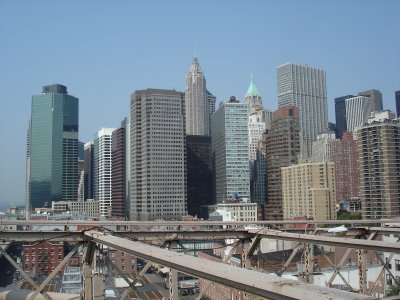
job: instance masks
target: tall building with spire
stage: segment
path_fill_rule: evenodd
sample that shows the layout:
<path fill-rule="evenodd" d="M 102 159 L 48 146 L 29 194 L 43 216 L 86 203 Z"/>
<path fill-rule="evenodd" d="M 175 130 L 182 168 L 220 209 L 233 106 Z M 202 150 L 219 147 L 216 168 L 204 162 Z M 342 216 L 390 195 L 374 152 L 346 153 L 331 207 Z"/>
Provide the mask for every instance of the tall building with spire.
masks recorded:
<path fill-rule="evenodd" d="M 210 135 L 210 112 L 211 106 L 215 106 L 215 97 L 207 91 L 205 77 L 201 69 L 197 58 L 194 57 L 189 71 L 186 76 L 185 98 L 186 106 L 186 135 Z M 214 98 L 214 104 L 210 106 L 210 100 L 212 103 Z"/>
<path fill-rule="evenodd" d="M 197 57 L 194 57 L 189 71 L 186 76 L 185 98 L 186 104 L 186 133 L 189 135 L 209 135 L 209 125 L 208 102 L 205 77 L 202 71 L 199 63 Z"/>
<path fill-rule="evenodd" d="M 250 114 L 255 111 L 263 109 L 263 105 L 261 96 L 257 88 L 254 83 L 253 79 L 253 75 L 251 73 L 251 79 L 250 84 L 245 97 L 245 102 L 248 106 L 249 115 Z"/>
<path fill-rule="evenodd" d="M 67 87 L 59 84 L 51 84 L 53 85 L 44 86 L 42 94 L 32 96 L 32 105 L 30 129 L 28 133 L 27 174 L 27 188 L 28 190 L 27 209 L 30 210 L 34 208 L 50 207 L 52 201 L 71 200 L 75 202 L 77 198 L 78 182 L 79 178 L 78 171 L 78 111 L 79 99 L 68 94 Z"/>

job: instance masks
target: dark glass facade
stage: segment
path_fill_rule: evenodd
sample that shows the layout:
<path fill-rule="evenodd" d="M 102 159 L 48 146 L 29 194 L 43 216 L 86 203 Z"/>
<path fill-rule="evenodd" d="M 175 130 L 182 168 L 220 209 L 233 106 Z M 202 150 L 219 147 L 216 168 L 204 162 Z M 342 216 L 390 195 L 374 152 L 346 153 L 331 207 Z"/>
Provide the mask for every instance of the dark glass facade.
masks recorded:
<path fill-rule="evenodd" d="M 84 147 L 84 198 L 85 200 L 90 199 L 94 199 L 93 186 L 93 175 L 94 153 L 94 144 L 91 140 L 91 142 L 86 143 Z"/>
<path fill-rule="evenodd" d="M 77 200 L 78 174 L 78 109 L 79 99 L 67 94 L 67 87 L 56 84 L 55 85 L 45 86 L 42 94 L 33 96 L 32 101 L 30 143 L 29 184 L 29 209 L 51 206 L 51 201 L 70 200 Z"/>
<path fill-rule="evenodd" d="M 400 117 L 400 90 L 396 91 L 395 90 L 395 94 L 396 110 L 397 116 Z"/>
<path fill-rule="evenodd" d="M 341 138 L 342 134 L 347 130 L 346 111 L 345 100 L 349 98 L 356 97 L 352 95 L 347 95 L 341 97 L 335 98 L 335 108 L 336 126 L 336 130 L 335 130 L 337 138 Z"/>
<path fill-rule="evenodd" d="M 211 196 L 212 194 L 212 172 L 211 136 L 189 135 L 186 137 L 187 153 L 187 188 L 188 210 L 189 215 L 201 217 L 207 217 L 206 215 L 202 215 L 203 211 L 201 209 L 202 206 L 214 204 L 214 202 Z"/>

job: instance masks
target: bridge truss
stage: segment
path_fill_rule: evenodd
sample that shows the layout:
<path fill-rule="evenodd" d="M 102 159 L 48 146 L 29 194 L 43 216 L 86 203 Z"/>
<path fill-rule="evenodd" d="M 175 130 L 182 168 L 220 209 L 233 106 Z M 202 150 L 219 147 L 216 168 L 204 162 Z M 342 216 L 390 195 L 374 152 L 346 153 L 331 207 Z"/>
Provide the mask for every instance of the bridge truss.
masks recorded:
<path fill-rule="evenodd" d="M 385 262 L 378 254 L 377 258 L 382 264 L 380 275 L 386 270 L 393 281 L 397 282 L 389 267 L 393 255 L 400 252 L 399 238 L 396 242 L 383 242 L 378 238 L 383 234 L 400 235 L 400 228 L 376 226 L 376 221 L 341 221 L 341 224 L 347 223 L 349 230 L 345 236 L 328 236 L 325 228 L 317 226 L 338 224 L 338 221 L 314 222 L 310 221 L 280 222 L 232 222 L 171 222 L 89 221 L 12 221 L 2 220 L 0 225 L 21 225 L 26 230 L 10 231 L 0 231 L 0 242 L 7 244 L 19 242 L 57 241 L 75 243 L 74 247 L 57 267 L 40 285 L 34 282 L 0 246 L 1 253 L 20 273 L 22 277 L 34 287 L 34 292 L 14 291 L 0 292 L 0 298 L 19 294 L 17 298 L 36 299 L 105 299 L 102 274 L 96 272 L 96 255 L 104 246 L 124 252 L 148 262 L 132 281 L 127 278 L 125 274 L 114 265 L 114 269 L 125 279 L 129 286 L 119 299 L 127 298 L 130 290 L 135 289 L 135 284 L 141 281 L 146 271 L 154 264 L 169 268 L 169 289 L 170 299 L 178 299 L 177 272 L 183 272 L 206 280 L 210 282 L 204 286 L 197 298 L 199 300 L 213 282 L 243 291 L 247 299 L 257 299 L 261 298 L 272 299 L 377 299 L 372 296 L 378 283 L 379 276 L 369 290 L 367 286 L 367 250 L 392 253 Z M 84 248 L 83 274 L 84 280 L 84 293 L 80 295 L 72 295 L 44 292 L 46 286 L 80 248 Z M 250 259 L 255 254 L 260 254 L 260 241 L 264 238 L 295 242 L 294 250 L 280 269 L 275 271 L 276 275 L 266 274 L 251 268 Z M 185 254 L 184 241 L 220 241 L 233 240 L 230 252 L 223 257 L 220 263 Z M 359 293 L 335 290 L 332 286 L 334 280 L 338 275 L 350 291 L 355 291 L 341 271 L 351 252 L 357 250 L 359 281 Z M 313 284 L 313 247 L 318 247 L 334 271 L 325 288 Z M 281 278 L 296 256 L 302 250 L 305 256 L 305 268 L 301 281 L 297 281 Z M 344 247 L 348 249 L 337 264 L 332 261 L 321 246 Z M 237 248 L 241 249 L 241 268 L 235 267 L 226 263 Z M 57 225 L 65 227 L 60 231 L 34 231 L 41 225 Z M 283 229 L 286 224 L 306 224 L 305 230 L 293 232 Z M 73 230 L 76 225 L 85 226 L 86 230 L 79 231 Z M 399 220 L 384 220 L 385 224 L 395 223 Z"/>

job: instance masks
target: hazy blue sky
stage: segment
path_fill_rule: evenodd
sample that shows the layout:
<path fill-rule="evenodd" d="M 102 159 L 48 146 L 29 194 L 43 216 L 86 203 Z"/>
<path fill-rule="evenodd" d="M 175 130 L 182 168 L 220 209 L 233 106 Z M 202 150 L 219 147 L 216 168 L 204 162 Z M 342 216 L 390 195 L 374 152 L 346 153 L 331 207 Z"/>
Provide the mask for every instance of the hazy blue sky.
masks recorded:
<path fill-rule="evenodd" d="M 277 109 L 276 84 L 276 67 L 287 62 L 312 65 L 326 70 L 330 121 L 334 121 L 333 98 L 371 88 L 382 90 L 385 108 L 394 110 L 394 91 L 400 89 L 400 0 L 370 1 L 366 0 L 352 1 L 281 1 L 252 0 L 152 1 L 111 1 L 102 0 L 36 1 L 0 0 L 0 101 L 1 105 L 0 132 L 0 204 L 22 203 L 24 199 L 26 132 L 30 116 L 31 96 L 40 93 L 44 84 L 59 83 L 66 85 L 70 94 L 80 98 L 80 141 L 88 141 L 100 127 L 117 127 L 122 119 L 129 114 L 130 94 L 137 89 L 152 88 L 184 89 L 185 76 L 195 53 L 206 76 L 208 89 L 217 96 L 217 101 L 225 100 L 234 95 L 242 100 L 248 87 L 251 71 L 263 98 L 265 107 L 273 110 Z"/>

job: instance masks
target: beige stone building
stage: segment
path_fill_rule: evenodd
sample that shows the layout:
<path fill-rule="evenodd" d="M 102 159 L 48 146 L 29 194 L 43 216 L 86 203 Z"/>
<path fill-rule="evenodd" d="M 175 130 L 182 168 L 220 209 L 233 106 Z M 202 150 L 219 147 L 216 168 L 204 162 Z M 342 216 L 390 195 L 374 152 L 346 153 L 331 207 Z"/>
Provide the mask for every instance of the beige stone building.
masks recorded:
<path fill-rule="evenodd" d="M 284 219 L 291 219 L 295 217 L 308 217 L 317 220 L 321 220 L 336 219 L 336 209 L 335 205 L 336 201 L 335 190 L 335 171 L 333 162 L 316 163 L 308 162 L 303 162 L 296 165 L 282 168 L 282 181 L 283 213 Z"/>

